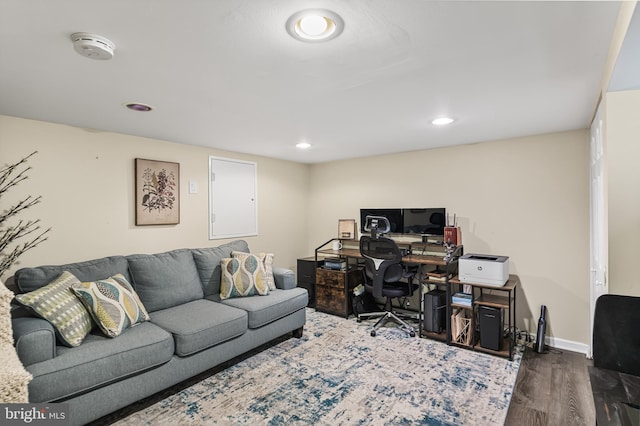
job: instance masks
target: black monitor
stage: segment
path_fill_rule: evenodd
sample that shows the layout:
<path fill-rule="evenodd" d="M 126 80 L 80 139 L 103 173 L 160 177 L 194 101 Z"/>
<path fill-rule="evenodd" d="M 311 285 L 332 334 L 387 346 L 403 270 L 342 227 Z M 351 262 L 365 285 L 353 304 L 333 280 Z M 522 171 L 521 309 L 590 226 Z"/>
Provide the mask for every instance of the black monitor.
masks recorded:
<path fill-rule="evenodd" d="M 403 227 L 402 234 L 409 234 L 443 236 L 446 222 L 446 212 L 445 208 L 407 208 L 402 209 Z"/>

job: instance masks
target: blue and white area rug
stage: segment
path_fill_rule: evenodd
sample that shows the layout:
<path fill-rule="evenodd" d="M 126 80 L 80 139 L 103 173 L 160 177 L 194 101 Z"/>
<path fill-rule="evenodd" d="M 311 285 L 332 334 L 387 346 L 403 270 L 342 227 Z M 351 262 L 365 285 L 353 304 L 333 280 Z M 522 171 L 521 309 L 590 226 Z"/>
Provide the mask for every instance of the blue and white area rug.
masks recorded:
<path fill-rule="evenodd" d="M 175 425 L 184 424 L 207 425 L 419 425 L 495 425 L 504 424 L 522 355 L 516 352 L 514 361 L 454 347 L 427 339 L 408 337 L 391 323 L 378 331 L 376 338 L 369 335 L 370 322 L 357 323 L 354 318 L 346 319 L 308 309 L 304 336 L 300 339 L 291 338 L 267 349 L 115 423 L 119 425 Z"/>

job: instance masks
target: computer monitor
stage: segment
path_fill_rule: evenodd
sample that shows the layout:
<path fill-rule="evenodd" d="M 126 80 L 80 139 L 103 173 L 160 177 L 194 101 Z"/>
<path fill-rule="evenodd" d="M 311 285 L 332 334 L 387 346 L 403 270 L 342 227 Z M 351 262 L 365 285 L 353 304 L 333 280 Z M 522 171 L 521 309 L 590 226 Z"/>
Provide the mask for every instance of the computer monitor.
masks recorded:
<path fill-rule="evenodd" d="M 446 212 L 445 208 L 402 208 L 403 227 L 402 234 L 409 234 L 443 236 L 446 219 Z"/>

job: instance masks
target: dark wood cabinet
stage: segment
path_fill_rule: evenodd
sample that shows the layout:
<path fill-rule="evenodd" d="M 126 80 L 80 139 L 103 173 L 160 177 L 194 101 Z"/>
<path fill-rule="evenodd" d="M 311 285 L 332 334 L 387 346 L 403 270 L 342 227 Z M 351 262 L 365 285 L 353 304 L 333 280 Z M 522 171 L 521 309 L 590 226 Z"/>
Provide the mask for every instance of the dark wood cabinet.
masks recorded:
<path fill-rule="evenodd" d="M 307 289 L 309 297 L 308 306 L 311 307 L 315 307 L 316 279 L 316 271 L 317 267 L 321 266 L 322 262 L 321 260 L 316 261 L 315 257 L 297 258 L 297 286 L 303 288 Z"/>
<path fill-rule="evenodd" d="M 348 272 L 337 270 L 332 270 L 320 268 L 316 268 L 316 310 L 341 316 L 348 317 L 352 312 L 351 297 L 352 291 L 361 281 L 361 270 L 355 267 Z"/>

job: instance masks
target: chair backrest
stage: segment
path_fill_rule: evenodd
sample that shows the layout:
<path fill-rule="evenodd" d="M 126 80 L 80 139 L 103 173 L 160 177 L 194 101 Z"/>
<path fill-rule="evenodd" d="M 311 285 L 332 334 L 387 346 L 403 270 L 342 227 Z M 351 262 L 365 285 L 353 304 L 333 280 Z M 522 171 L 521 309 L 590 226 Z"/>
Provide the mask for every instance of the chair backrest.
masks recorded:
<path fill-rule="evenodd" d="M 638 376 L 640 372 L 640 297 L 606 294 L 599 297 L 596 302 L 594 318 L 593 339 L 593 359 L 595 367 L 607 369 Z"/>
<path fill-rule="evenodd" d="M 372 238 L 369 236 L 362 236 L 360 240 L 360 252 L 364 260 L 367 275 L 372 279 L 374 297 L 382 297 L 382 290 L 385 282 L 397 282 L 402 276 L 403 271 L 401 265 L 402 255 L 395 241 L 384 237 Z"/>

